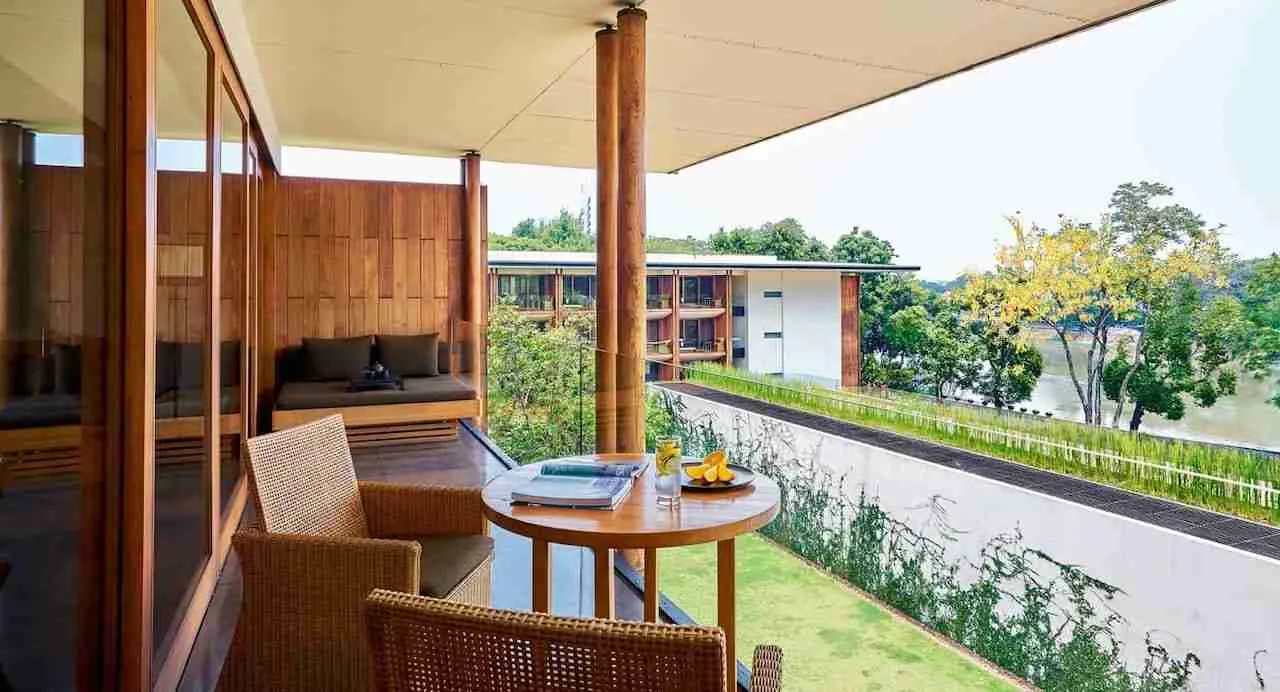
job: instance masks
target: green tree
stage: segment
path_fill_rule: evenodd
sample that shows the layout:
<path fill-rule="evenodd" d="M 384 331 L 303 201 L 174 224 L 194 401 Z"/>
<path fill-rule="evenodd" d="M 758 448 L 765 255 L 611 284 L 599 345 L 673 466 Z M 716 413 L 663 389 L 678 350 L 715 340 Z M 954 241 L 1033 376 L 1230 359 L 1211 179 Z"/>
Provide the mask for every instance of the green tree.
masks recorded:
<path fill-rule="evenodd" d="M 832 256 L 835 261 L 847 263 L 890 264 L 896 259 L 896 252 L 892 244 L 878 237 L 872 231 L 855 227 L 849 232 L 839 237 L 833 246 L 831 252 Z"/>
<path fill-rule="evenodd" d="M 979 360 L 980 351 L 974 333 L 964 321 L 959 306 L 949 301 L 943 301 L 933 315 L 922 305 L 914 305 L 898 311 L 891 317 L 888 330 L 889 340 L 893 346 L 910 364 L 902 367 L 914 371 L 914 387 L 928 392 L 938 399 L 952 394 L 959 389 L 972 387 L 980 373 Z"/>
<path fill-rule="evenodd" d="M 514 458 L 522 463 L 587 451 L 593 446 L 594 426 L 594 356 L 586 337 L 592 327 L 590 315 L 570 316 L 562 326 L 544 328 L 522 316 L 510 305 L 500 304 L 491 308 L 488 327 L 487 376 L 490 434 Z"/>
<path fill-rule="evenodd" d="M 1022 325 L 1030 317 L 1028 312 L 1010 314 L 1006 286 L 991 274 L 973 276 L 955 293 L 954 300 L 963 305 L 982 368 L 973 379 L 973 389 L 998 408 L 1029 399 L 1043 370 L 1043 358 L 1039 351 L 1025 339 Z"/>
<path fill-rule="evenodd" d="M 721 228 L 708 239 L 708 249 L 715 254 L 757 254 L 774 256 L 781 260 L 826 260 L 830 258 L 830 251 L 821 241 L 807 234 L 802 225 L 795 219 L 789 217 L 776 222 L 767 222 L 756 228 L 737 227 L 727 231 Z"/>
<path fill-rule="evenodd" d="M 1170 420 L 1181 420 L 1186 410 L 1185 396 L 1190 396 L 1200 407 L 1211 407 L 1220 397 L 1235 395 L 1237 374 L 1232 365 L 1248 348 L 1254 328 L 1246 318 L 1244 306 L 1232 296 L 1220 295 L 1203 305 L 1198 288 L 1191 281 L 1183 280 L 1156 297 L 1146 321 L 1146 338 L 1143 344 L 1140 363 L 1135 367 L 1125 348 L 1106 367 L 1103 380 L 1105 395 L 1119 406 L 1121 389 L 1134 406 L 1128 424 L 1131 431 L 1138 430 L 1146 413 L 1153 413 Z"/>
<path fill-rule="evenodd" d="M 1027 229 L 1018 218 L 1011 219 L 1015 241 L 997 251 L 997 271 L 989 280 L 998 283 L 1007 300 L 991 318 L 1012 325 L 1029 320 L 1050 328 L 1058 337 L 1086 422 L 1102 425 L 1103 374 L 1112 348 L 1111 331 L 1125 322 L 1136 324 L 1137 332 L 1125 377 L 1129 377 L 1141 365 L 1147 319 L 1155 300 L 1177 280 L 1186 278 L 1209 283 L 1222 283 L 1229 258 L 1220 241 L 1221 227 L 1208 227 L 1200 217 L 1179 204 L 1159 205 L 1161 199 L 1172 194 L 1172 189 L 1157 183 L 1142 182 L 1122 184 L 1113 195 L 1102 223 L 1095 226 L 1063 218 L 1056 232 L 1033 226 Z M 1070 343 L 1076 330 L 1090 338 L 1083 371 L 1078 367 Z M 1112 423 L 1118 425 L 1119 406 Z M 1125 393 L 1128 386 L 1120 385 L 1118 392 Z"/>
<path fill-rule="evenodd" d="M 1243 368 L 1259 380 L 1274 371 L 1276 363 L 1280 360 L 1280 255 L 1274 254 L 1248 263 L 1247 274 L 1242 293 L 1242 299 L 1248 319 L 1256 328 L 1250 339 L 1250 348 L 1243 358 Z M 1280 385 L 1268 401 L 1280 408 Z"/>

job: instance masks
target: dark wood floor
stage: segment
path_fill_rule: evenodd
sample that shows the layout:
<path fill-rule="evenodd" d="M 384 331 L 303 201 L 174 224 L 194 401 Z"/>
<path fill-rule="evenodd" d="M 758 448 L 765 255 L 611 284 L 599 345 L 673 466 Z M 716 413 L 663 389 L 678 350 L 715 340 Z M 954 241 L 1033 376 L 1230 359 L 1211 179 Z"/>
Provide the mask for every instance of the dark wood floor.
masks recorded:
<path fill-rule="evenodd" d="M 354 453 L 358 477 L 363 479 L 415 484 L 478 486 L 507 467 L 464 427 L 456 441 L 358 450 Z M 240 599 L 240 572 L 233 556 L 224 570 L 179 688 L 184 691 L 213 690 L 233 632 Z M 531 546 L 528 540 L 491 526 L 496 543 L 493 591 L 493 607 L 528 611 L 531 607 Z M 557 614 L 587 617 L 592 616 L 593 600 L 592 554 L 588 551 L 567 546 L 554 546 L 552 610 Z M 626 581 L 618 579 L 615 585 L 618 617 L 639 621 L 642 611 L 641 599 Z"/>

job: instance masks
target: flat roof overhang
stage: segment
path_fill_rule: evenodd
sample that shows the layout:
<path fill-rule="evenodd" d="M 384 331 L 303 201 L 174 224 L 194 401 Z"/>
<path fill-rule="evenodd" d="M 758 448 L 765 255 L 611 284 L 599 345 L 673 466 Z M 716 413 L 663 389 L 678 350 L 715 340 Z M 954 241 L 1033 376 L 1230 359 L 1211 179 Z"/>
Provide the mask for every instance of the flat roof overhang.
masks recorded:
<path fill-rule="evenodd" d="M 721 261 L 711 260 L 704 261 L 700 259 L 696 262 L 684 262 L 665 260 L 646 260 L 646 269 L 728 270 L 733 271 L 768 271 L 777 270 L 800 271 L 836 271 L 844 273 L 895 273 L 920 271 L 920 266 L 798 261 L 779 261 L 753 263 L 736 260 Z M 488 266 L 492 269 L 595 269 L 595 262 L 591 260 L 548 261 L 541 259 L 491 259 Z"/>
<path fill-rule="evenodd" d="M 282 144 L 453 157 L 474 149 L 487 160 L 585 168 L 594 168 L 594 35 L 600 26 L 614 20 L 620 4 L 611 0 L 527 0 L 519 3 L 464 0 L 215 0 L 221 13 L 241 12 L 244 20 L 223 20 L 224 32 L 248 34 L 232 43 L 256 100 L 269 101 Z M 1167 0 L 792 0 L 647 0 L 647 169 L 653 172 L 672 172 L 1158 4 Z"/>
<path fill-rule="evenodd" d="M 486 160 L 594 169 L 594 33 L 615 18 L 620 4 L 611 0 L 526 0 L 519 2 L 460 0 L 211 0 L 276 163 L 282 144 L 451 157 L 478 150 Z M 1161 0 L 752 0 L 647 0 L 647 169 L 653 172 L 672 172 L 1167 1 Z M 82 19 L 72 2 L 24 3 L 9 9 L 0 46 L 0 114 L 42 132 L 75 132 L 82 128 L 79 53 L 54 50 L 79 33 Z M 173 53 L 175 40 L 164 40 L 157 80 L 157 107 L 164 111 L 162 136 L 181 137 L 200 128 L 202 111 L 179 112 L 191 102 L 181 68 L 195 58 Z M 181 3 L 160 3 L 161 28 L 180 25 Z"/>

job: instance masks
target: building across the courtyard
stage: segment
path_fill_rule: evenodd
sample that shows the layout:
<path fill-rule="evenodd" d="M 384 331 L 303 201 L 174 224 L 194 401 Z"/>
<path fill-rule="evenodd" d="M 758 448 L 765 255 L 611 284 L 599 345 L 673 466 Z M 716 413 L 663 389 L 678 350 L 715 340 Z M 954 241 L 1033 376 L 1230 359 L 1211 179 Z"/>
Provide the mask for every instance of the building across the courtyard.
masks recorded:
<path fill-rule="evenodd" d="M 648 376 L 653 379 L 674 379 L 678 366 L 700 361 L 728 363 L 752 372 L 781 374 L 849 387 L 858 385 L 860 356 L 859 315 L 861 276 L 874 273 L 918 271 L 916 266 L 780 260 L 772 256 L 665 254 L 650 253 L 646 258 L 647 344 Z M 574 311 L 594 310 L 596 293 L 595 253 L 585 252 L 490 251 L 489 255 L 490 303 L 508 302 L 530 319 L 557 325 Z"/>

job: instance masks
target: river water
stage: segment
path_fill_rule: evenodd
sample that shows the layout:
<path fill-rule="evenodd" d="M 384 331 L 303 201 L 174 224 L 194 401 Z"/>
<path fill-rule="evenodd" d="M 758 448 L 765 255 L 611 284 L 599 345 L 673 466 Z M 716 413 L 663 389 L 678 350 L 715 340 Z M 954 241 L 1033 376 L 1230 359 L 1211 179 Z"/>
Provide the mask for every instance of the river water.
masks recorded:
<path fill-rule="evenodd" d="M 1220 398 L 1211 408 L 1201 408 L 1188 398 L 1186 415 L 1179 421 L 1170 421 L 1149 412 L 1143 419 L 1141 431 L 1169 436 L 1262 447 L 1280 450 L 1280 409 L 1267 403 L 1267 399 L 1276 391 L 1275 378 L 1259 381 L 1242 375 L 1236 396 Z M 1068 372 L 1065 354 L 1056 336 L 1049 329 L 1034 329 L 1032 337 L 1044 357 L 1044 370 L 1030 401 L 1018 406 L 1054 412 L 1054 418 L 1082 421 L 1083 416 L 1080 403 Z M 1089 344 L 1088 336 L 1077 336 L 1071 343 L 1077 374 L 1083 379 L 1084 360 Z M 1104 402 L 1108 425 L 1114 408 L 1111 402 Z M 1129 414 L 1127 410 L 1122 417 L 1122 426 L 1127 427 Z M 1110 340 L 1114 343 L 1117 333 L 1113 332 Z"/>

